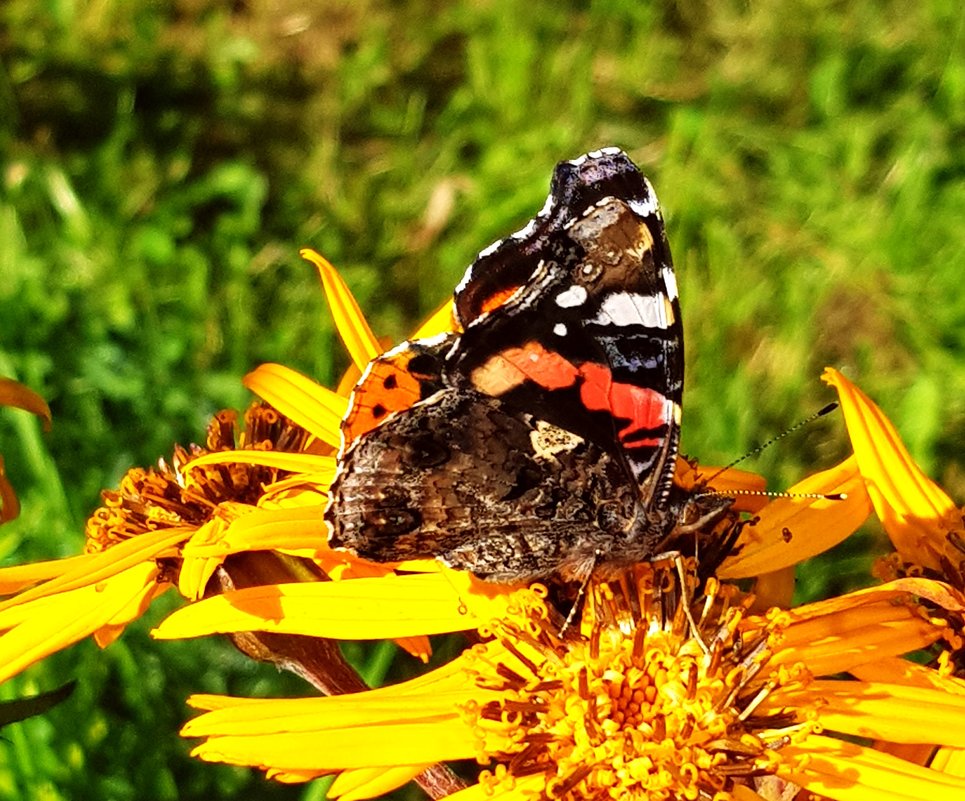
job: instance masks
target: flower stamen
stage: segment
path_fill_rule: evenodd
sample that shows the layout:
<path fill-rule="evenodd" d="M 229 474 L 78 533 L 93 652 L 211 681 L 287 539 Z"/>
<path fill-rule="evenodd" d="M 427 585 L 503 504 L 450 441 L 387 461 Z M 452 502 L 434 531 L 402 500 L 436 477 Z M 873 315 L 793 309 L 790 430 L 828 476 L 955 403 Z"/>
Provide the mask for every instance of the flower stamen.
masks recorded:
<path fill-rule="evenodd" d="M 493 641 L 476 647 L 469 671 L 481 690 L 493 690 L 495 676 L 502 678 L 497 699 L 463 709 L 481 739 L 479 755 L 495 756 L 500 765 L 484 779 L 506 789 L 517 779 L 539 773 L 546 775 L 542 798 L 600 799 L 638 797 L 666 801 L 707 797 L 729 792 L 733 783 L 775 771 L 771 751 L 788 743 L 807 726 L 792 712 L 760 713 L 769 699 L 788 681 L 798 686 L 804 677 L 796 671 L 766 672 L 779 627 L 763 630 L 744 619 L 750 602 L 731 603 L 735 591 L 714 581 L 707 582 L 699 619 L 681 608 L 690 605 L 695 574 L 684 560 L 642 565 L 616 578 L 591 582 L 579 632 L 562 638 L 547 615 L 531 615 L 526 622 L 505 620 L 492 626 Z"/>

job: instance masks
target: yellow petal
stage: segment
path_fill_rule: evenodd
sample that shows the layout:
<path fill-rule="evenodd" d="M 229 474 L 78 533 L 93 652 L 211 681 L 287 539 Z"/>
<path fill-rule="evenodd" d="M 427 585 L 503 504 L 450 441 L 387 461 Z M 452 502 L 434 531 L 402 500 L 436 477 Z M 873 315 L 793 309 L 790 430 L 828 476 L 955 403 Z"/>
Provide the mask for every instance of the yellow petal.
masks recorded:
<path fill-rule="evenodd" d="M 209 549 L 220 542 L 228 524 L 220 518 L 213 518 L 200 527 L 182 550 L 182 560 L 178 573 L 178 590 L 182 596 L 189 600 L 196 600 L 204 595 L 208 582 L 223 562 L 227 554 L 222 552 L 211 555 L 202 555 L 198 552 L 205 547 Z M 193 552 L 189 551 L 192 542 L 200 543 Z"/>
<path fill-rule="evenodd" d="M 203 695 L 189 698 L 189 706 L 210 711 L 184 724 L 182 735 L 188 737 L 207 737 L 215 735 L 238 735 L 281 733 L 305 733 L 364 726 L 461 718 L 460 705 L 480 696 L 495 696 L 495 691 L 481 691 L 473 685 L 442 691 L 435 687 L 428 689 L 423 685 L 414 693 L 405 681 L 402 685 L 349 694 L 324 697 L 269 699 Z M 327 767 L 339 768 L 338 764 L 329 763 Z M 382 761 L 368 764 L 387 764 Z"/>
<path fill-rule="evenodd" d="M 965 694 L 965 681 L 952 676 L 945 676 L 931 668 L 899 658 L 884 658 L 853 668 L 849 671 L 855 678 L 866 681 L 886 682 L 925 688 L 936 688 L 943 692 L 961 695 Z"/>
<path fill-rule="evenodd" d="M 763 493 L 766 489 L 766 481 L 763 476 L 734 468 L 730 468 L 714 478 L 710 483 L 713 490 L 724 495 L 735 494 L 735 501 L 732 508 L 736 511 L 757 512 L 769 502 L 765 495 L 755 495 L 751 493 Z M 701 466 L 700 472 L 705 477 L 713 475 L 719 468 Z"/>
<path fill-rule="evenodd" d="M 339 769 L 376 766 L 387 767 L 418 762 L 463 759 L 473 756 L 474 740 L 459 721 L 449 721 L 449 725 L 442 725 L 438 722 L 421 723 L 402 721 L 396 723 L 301 733 L 273 732 L 262 734 L 227 736 L 213 735 L 192 750 L 192 755 L 207 761 L 269 769 L 283 772 L 306 771 L 328 772 Z"/>
<path fill-rule="evenodd" d="M 961 777 L 965 777 L 965 749 L 955 748 L 941 748 L 935 753 L 930 766 L 933 769 L 952 776 Z"/>
<path fill-rule="evenodd" d="M 228 523 L 219 518 L 213 519 L 200 528 L 182 549 L 182 562 L 178 578 L 179 591 L 188 600 L 197 600 L 203 596 L 211 578 L 227 557 L 242 552 L 273 550 L 311 559 L 321 556 L 322 567 L 328 561 L 340 564 L 346 560 L 346 554 L 334 555 L 326 546 L 327 532 L 322 518 L 324 507 L 316 505 L 266 509 L 254 508 Z M 389 571 L 382 569 L 378 575 Z"/>
<path fill-rule="evenodd" d="M 284 471 L 300 473 L 313 473 L 319 476 L 331 476 L 326 483 L 330 483 L 336 468 L 336 461 L 334 457 L 313 454 L 267 450 L 230 450 L 213 452 L 194 458 L 182 467 L 182 472 L 188 472 L 197 467 L 216 464 L 245 464 L 262 466 Z"/>
<path fill-rule="evenodd" d="M 234 520 L 216 536 L 194 537 L 183 548 L 183 558 L 224 558 L 231 554 L 249 550 L 316 551 L 325 546 L 327 533 L 323 519 L 324 507 L 317 505 L 308 505 L 291 508 L 256 509 Z"/>
<path fill-rule="evenodd" d="M 0 595 L 9 595 L 37 583 L 63 574 L 89 562 L 92 557 L 86 554 L 62 559 L 18 565 L 0 569 Z"/>
<path fill-rule="evenodd" d="M 25 386 L 11 379 L 0 377 L 0 406 L 13 406 L 30 412 L 43 419 L 44 431 L 49 431 L 51 426 L 51 413 L 48 405 L 39 395 Z"/>
<path fill-rule="evenodd" d="M 332 479 L 332 474 L 327 470 L 320 473 L 299 473 L 287 478 L 264 485 L 262 496 L 258 499 L 257 506 L 266 508 L 289 507 L 300 505 L 325 505 L 327 498 L 326 491 Z"/>
<path fill-rule="evenodd" d="M 799 698 L 806 696 L 822 701 L 818 708 L 818 720 L 824 729 L 855 737 L 886 740 L 897 743 L 928 743 L 956 747 L 965 747 L 965 695 L 951 694 L 932 687 L 917 687 L 881 682 L 818 680 L 811 683 Z M 814 704 L 801 701 L 794 705 L 805 708 Z"/>
<path fill-rule="evenodd" d="M 355 365 L 361 370 L 382 352 L 377 340 L 367 323 L 356 300 L 341 277 L 332 265 L 322 256 L 310 248 L 304 248 L 299 251 L 301 257 L 312 263 L 318 271 L 338 331 Z"/>
<path fill-rule="evenodd" d="M 781 750 L 780 776 L 813 792 L 838 801 L 920 801 L 924 799 L 949 799 L 965 797 L 965 781 L 936 771 L 921 767 L 870 748 L 811 734 L 803 743 L 785 746 Z M 800 760 L 800 768 L 789 765 L 795 759 Z"/>
<path fill-rule="evenodd" d="M 140 563 L 100 583 L 82 587 L 13 607 L 0 614 L 0 629 L 6 630 L 0 638 L 0 683 L 18 673 L 33 663 L 94 633 L 106 626 L 117 626 L 130 621 L 143 609 L 143 600 L 157 593 L 158 569 L 154 563 Z"/>
<path fill-rule="evenodd" d="M 900 602 L 915 594 L 914 586 L 905 579 L 803 606 L 779 614 L 792 622 L 784 630 L 781 649 L 772 657 L 771 664 L 778 665 L 803 660 L 814 675 L 829 675 L 850 670 L 859 665 L 923 648 L 943 636 L 942 627 L 922 618 L 914 609 Z"/>
<path fill-rule="evenodd" d="M 866 482 L 875 511 L 896 548 L 904 558 L 929 568 L 940 570 L 943 556 L 958 564 L 961 555 L 948 541 L 948 532 L 961 529 L 961 519 L 954 503 L 942 489 L 925 475 L 912 459 L 895 428 L 876 404 L 840 373 L 827 367 L 822 378 L 837 391 L 860 471 Z"/>
<path fill-rule="evenodd" d="M 167 592 L 171 585 L 157 581 L 145 583 L 142 589 L 138 593 L 136 571 L 128 578 L 133 592 L 128 602 L 119 608 L 112 618 L 94 632 L 93 637 L 99 647 L 105 648 L 117 639 L 126 630 L 127 625 L 141 616 L 155 599 Z"/>
<path fill-rule="evenodd" d="M 243 384 L 297 424 L 303 427 L 323 442 L 337 448 L 340 443 L 340 425 L 347 409 L 347 399 L 325 388 L 298 372 L 279 364 L 267 363 L 260 366 L 245 376 Z"/>
<path fill-rule="evenodd" d="M 792 604 L 796 571 L 793 565 L 777 571 L 762 573 L 757 576 L 753 586 L 754 603 L 752 611 L 762 611 L 772 607 L 789 608 Z"/>
<path fill-rule="evenodd" d="M 442 573 L 355 579 L 344 581 L 274 585 L 234 591 L 206 599 L 174 612 L 152 633 L 159 639 L 187 638 L 219 633 L 258 631 L 326 637 L 333 639 L 389 639 L 426 634 L 439 634 L 476 628 L 505 613 L 510 604 L 524 602 L 529 590 L 512 591 L 487 585 L 455 571 Z"/>
<path fill-rule="evenodd" d="M 735 785 L 731 792 L 734 801 L 766 801 L 765 798 L 744 785 Z M 765 776 L 758 780 L 766 783 L 770 777 Z M 768 798 L 777 797 L 781 797 L 775 794 L 774 796 L 769 795 Z"/>
<path fill-rule="evenodd" d="M 927 743 L 923 744 L 919 743 L 914 744 L 896 743 L 878 740 L 874 742 L 874 749 L 889 754 L 918 765 L 928 766 L 934 768 L 933 758 L 938 750 L 933 744 Z"/>
<path fill-rule="evenodd" d="M 304 783 L 319 778 L 331 776 L 332 771 L 296 771 L 294 770 L 286 771 L 267 769 L 265 773 L 266 778 L 271 779 L 278 782 L 291 784 L 294 783 Z"/>
<path fill-rule="evenodd" d="M 390 768 L 367 768 L 344 771 L 336 777 L 327 794 L 327 798 L 339 798 L 343 801 L 360 801 L 380 796 L 402 786 L 430 766 L 426 765 L 416 765 L 398 766 Z"/>
<path fill-rule="evenodd" d="M 720 578 L 737 579 L 775 571 L 804 560 L 837 544 L 851 534 L 864 522 L 871 510 L 870 502 L 853 456 L 838 465 L 806 478 L 789 489 L 788 494 L 807 495 L 832 495 L 842 493 L 848 496 L 840 500 L 794 497 L 776 499 L 759 512 L 759 522 L 745 527 L 738 542 L 739 552 L 724 562 L 719 572 Z"/>
<path fill-rule="evenodd" d="M 398 696 L 447 695 L 466 690 L 467 683 L 466 674 L 468 659 L 461 655 L 439 667 L 398 684 L 385 686 L 366 691 L 365 699 L 379 699 L 390 701 Z M 268 703 L 265 699 L 243 698 L 209 694 L 195 694 L 188 699 L 188 704 L 193 708 L 205 711 L 214 711 Z M 294 704 L 291 708 L 278 707 L 275 711 L 281 714 L 294 714 L 301 699 L 278 699 L 269 702 L 273 704 Z M 228 720 L 233 720 L 235 715 L 245 715 L 249 713 L 227 712 Z"/>
<path fill-rule="evenodd" d="M 458 704 L 469 702 L 475 688 L 467 688 L 451 693 L 399 694 L 385 698 L 385 694 L 357 693 L 345 696 L 276 700 L 246 699 L 234 706 L 229 698 L 221 707 L 189 721 L 180 732 L 186 737 L 203 737 L 207 739 L 191 753 L 204 759 L 285 771 L 320 771 L 425 764 L 474 756 L 477 743 L 474 733 L 462 719 Z"/>
<path fill-rule="evenodd" d="M 171 549 L 194 534 L 194 529 L 186 527 L 162 529 L 148 534 L 143 534 L 118 544 L 102 552 L 66 560 L 70 566 L 68 570 L 41 585 L 29 589 L 0 603 L 0 611 L 37 599 L 63 593 L 75 589 L 97 585 L 143 562 L 154 568 L 154 559 L 177 553 Z"/>
<path fill-rule="evenodd" d="M 440 334 L 460 330 L 454 319 L 454 307 L 451 298 L 441 306 L 417 328 L 412 338 L 419 339 L 433 337 Z"/>

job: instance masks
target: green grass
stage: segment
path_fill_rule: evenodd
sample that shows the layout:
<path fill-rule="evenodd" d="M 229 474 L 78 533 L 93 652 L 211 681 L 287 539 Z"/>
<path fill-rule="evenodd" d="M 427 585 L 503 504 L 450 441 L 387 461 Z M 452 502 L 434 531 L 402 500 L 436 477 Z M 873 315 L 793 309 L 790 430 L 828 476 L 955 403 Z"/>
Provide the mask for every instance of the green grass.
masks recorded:
<path fill-rule="evenodd" d="M 215 2 L 42 3 L 8 0 L 0 6 L 0 371 L 26 382 L 50 400 L 56 426 L 46 438 L 22 413 L 0 410 L 0 449 L 25 504 L 22 519 L 0 530 L 3 564 L 78 552 L 84 518 L 130 465 L 152 463 L 176 442 L 199 440 L 210 412 L 247 403 L 238 379 L 262 360 L 281 361 L 327 382 L 346 364 L 311 270 L 295 255 L 302 244 L 316 247 L 341 268 L 378 332 L 397 340 L 446 296 L 478 249 L 520 226 L 541 206 L 554 163 L 608 143 L 623 146 L 652 178 L 665 210 L 681 287 L 689 359 L 683 446 L 702 460 L 729 460 L 816 409 L 832 397 L 817 379 L 825 363 L 844 369 L 891 414 L 919 461 L 959 499 L 965 498 L 965 294 L 961 290 L 965 256 L 965 15 L 956 1 L 707 3 L 575 2 L 236 4 L 233 12 Z M 0 743 L 0 799 L 316 798 L 319 790 L 273 785 L 248 772 L 193 763 L 176 735 L 190 691 L 298 694 L 298 682 L 242 660 L 227 644 L 151 643 L 146 622 L 102 654 L 88 643 L 55 657 L 0 689 L 9 698 L 78 678 L 76 695 L 43 718 L 8 726 Z M 840 418 L 832 416 L 771 448 L 751 463 L 781 488 L 848 450 Z M 866 566 L 854 547 L 807 580 L 806 589 Z"/>

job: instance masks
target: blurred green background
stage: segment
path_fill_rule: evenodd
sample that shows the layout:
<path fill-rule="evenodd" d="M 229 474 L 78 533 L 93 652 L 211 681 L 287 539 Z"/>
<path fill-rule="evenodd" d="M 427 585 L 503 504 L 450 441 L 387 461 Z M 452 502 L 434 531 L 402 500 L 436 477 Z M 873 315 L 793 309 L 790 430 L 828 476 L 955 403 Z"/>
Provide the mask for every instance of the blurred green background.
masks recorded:
<path fill-rule="evenodd" d="M 817 379 L 825 363 L 842 368 L 886 408 L 922 465 L 958 499 L 965 498 L 965 292 L 965 11 L 957 0 L 823 2 L 819 0 L 537 2 L 273 2 L 5 0 L 0 6 L 0 374 L 21 379 L 48 399 L 55 418 L 49 437 L 24 413 L 0 410 L 0 447 L 24 505 L 23 518 L 0 530 L 1 564 L 77 553 L 85 517 L 130 465 L 154 463 L 174 442 L 200 441 L 210 412 L 248 402 L 239 378 L 262 360 L 280 361 L 328 382 L 346 365 L 312 269 L 296 257 L 299 246 L 313 245 L 341 269 L 379 334 L 398 339 L 448 295 L 476 251 L 523 224 L 542 204 L 555 162 L 604 145 L 622 145 L 651 177 L 664 208 L 681 286 L 689 360 L 683 448 L 704 461 L 730 460 L 832 399 Z M 283 787 L 250 772 L 194 763 L 176 734 L 190 691 L 299 694 L 297 681 L 243 660 L 225 643 L 152 643 L 146 632 L 163 611 L 157 610 L 104 653 L 85 642 L 0 688 L 7 699 L 80 678 L 75 696 L 43 718 L 7 726 L 0 735 L 0 799 L 320 798 L 322 786 Z M 842 421 L 832 415 L 766 451 L 749 464 L 781 488 L 847 453 Z M 802 589 L 849 579 L 867 566 L 859 548 L 849 544 L 807 576 Z"/>

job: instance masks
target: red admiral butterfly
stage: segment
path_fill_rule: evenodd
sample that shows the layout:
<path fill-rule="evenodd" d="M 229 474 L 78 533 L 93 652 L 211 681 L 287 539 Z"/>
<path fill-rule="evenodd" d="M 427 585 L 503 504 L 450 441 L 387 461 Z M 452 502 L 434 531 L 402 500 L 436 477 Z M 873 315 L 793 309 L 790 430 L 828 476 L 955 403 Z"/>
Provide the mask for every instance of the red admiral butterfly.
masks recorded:
<path fill-rule="evenodd" d="M 455 314 L 463 333 L 409 342 L 373 361 L 356 387 L 343 430 L 343 450 L 325 516 L 331 530 L 330 543 L 379 562 L 432 557 L 495 582 L 519 582 L 546 578 L 585 579 L 598 566 L 618 567 L 654 557 L 680 534 L 691 534 L 721 518 L 732 499 L 685 490 L 675 483 L 684 369 L 680 309 L 671 257 L 657 200 L 648 181 L 622 151 L 610 147 L 557 165 L 545 208 L 520 231 L 480 252 L 455 291 Z"/>

